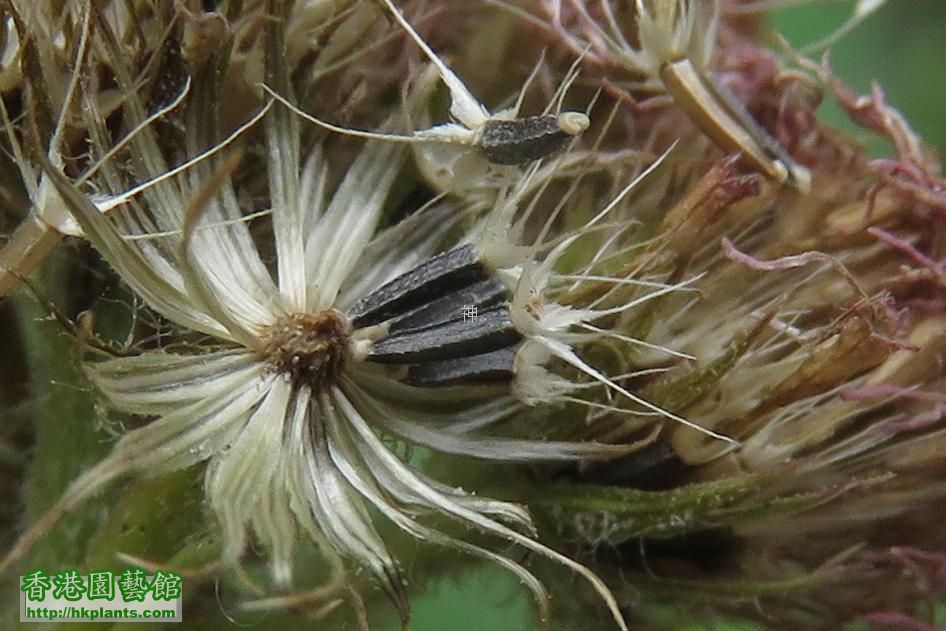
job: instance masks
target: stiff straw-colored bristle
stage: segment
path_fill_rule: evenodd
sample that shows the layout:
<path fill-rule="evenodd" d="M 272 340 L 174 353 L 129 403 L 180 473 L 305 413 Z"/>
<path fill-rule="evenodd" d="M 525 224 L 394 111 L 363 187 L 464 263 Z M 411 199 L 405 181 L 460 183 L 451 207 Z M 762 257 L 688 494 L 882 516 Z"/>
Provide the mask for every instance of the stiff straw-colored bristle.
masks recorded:
<path fill-rule="evenodd" d="M 112 314 L 115 277 L 136 313 L 121 353 L 95 341 L 92 317 L 64 326 L 88 352 L 82 373 L 99 409 L 122 415 L 123 424 L 109 455 L 84 471 L 55 468 L 72 479 L 56 502 L 28 506 L 32 518 L 0 562 L 8 576 L 44 538 L 82 558 L 99 554 L 56 526 L 124 478 L 187 470 L 188 490 L 205 510 L 175 512 L 176 526 L 200 540 L 166 547 L 167 559 L 131 554 L 137 541 L 122 530 L 135 490 L 113 488 L 130 499 L 82 528 L 103 528 L 120 562 L 151 570 L 172 567 L 194 581 L 231 573 L 249 611 L 272 610 L 366 630 L 377 614 L 411 625 L 411 598 L 442 573 L 462 572 L 468 556 L 494 565 L 518 580 L 547 628 L 628 628 L 627 611 L 649 629 L 648 606 L 659 602 L 688 613 L 765 612 L 767 625 L 798 625 L 798 611 L 818 611 L 825 625 L 840 628 L 851 619 L 898 620 L 937 594 L 901 580 L 905 566 L 930 591 L 943 560 L 936 513 L 942 503 L 944 322 L 941 165 L 879 88 L 860 98 L 826 67 L 790 51 L 783 59 L 759 46 L 757 21 L 735 18 L 773 3 L 537 0 L 403 14 L 396 0 L 346 5 L 275 0 L 240 10 L 131 12 L 128 5 L 6 1 L 0 30 L 5 199 L 31 208 L 0 253 L 0 296 L 14 286 L 66 236 L 81 238 L 114 273 L 94 311 Z M 891 141 L 895 156 L 871 161 L 859 145 L 816 119 L 823 91 L 858 125 Z M 445 84 L 452 120 L 426 128 L 437 81 Z M 420 76 L 388 45 L 399 34 L 426 59 Z M 173 507 L 180 489 L 157 477 L 145 501 Z M 93 300 L 84 282 L 69 283 L 69 308 L 51 306 L 55 318 Z M 861 0 L 835 38 L 878 9 L 883 0 Z M 507 109 L 491 113 L 456 72 L 466 74 Z M 520 115 L 532 91 L 552 93 L 542 114 Z M 563 111 L 566 95 L 590 103 L 584 111 Z M 51 464 L 39 440 L 35 477 Z M 195 592 L 184 608 L 208 604 Z M 199 545 L 199 567 L 185 563 Z"/>
<path fill-rule="evenodd" d="M 550 140 L 559 132 L 567 136 L 575 136 L 585 131 L 590 125 L 588 114 L 581 112 L 563 112 L 550 115 L 549 110 L 556 103 L 559 109 L 566 93 L 577 77 L 581 57 L 575 61 L 545 112 L 546 118 L 556 121 L 555 128 L 544 134 L 546 140 L 530 138 L 534 124 L 543 117 L 519 118 L 519 109 L 528 87 L 542 67 L 544 54 L 539 60 L 522 87 L 513 108 L 492 114 L 477 100 L 459 77 L 414 29 L 391 0 L 383 0 L 387 8 L 401 27 L 422 50 L 432 64 L 449 91 L 451 99 L 450 114 L 455 121 L 404 134 L 360 130 L 331 123 L 303 111 L 281 96 L 271 86 L 261 85 L 263 89 L 303 119 L 331 132 L 358 138 L 421 145 L 438 143 L 466 148 L 477 148 L 492 164 L 503 165 L 523 164 L 545 157 L 560 148 L 565 139 Z M 503 134 L 496 133 L 497 128 L 503 128 Z"/>

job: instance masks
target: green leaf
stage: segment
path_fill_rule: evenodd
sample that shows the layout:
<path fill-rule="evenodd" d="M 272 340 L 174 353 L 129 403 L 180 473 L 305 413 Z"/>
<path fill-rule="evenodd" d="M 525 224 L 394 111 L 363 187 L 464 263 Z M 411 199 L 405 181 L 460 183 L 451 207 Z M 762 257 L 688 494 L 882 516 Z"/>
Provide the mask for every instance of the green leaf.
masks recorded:
<path fill-rule="evenodd" d="M 175 555 L 188 548 L 184 545 L 207 528 L 202 507 L 202 467 L 193 468 L 137 481 L 130 485 L 121 496 L 110 513 L 108 519 L 91 542 L 88 557 L 88 567 L 95 569 L 119 569 L 129 565 L 119 560 L 120 553 L 146 559 L 156 564 L 171 563 L 171 559 L 207 562 L 214 558 L 204 558 L 213 547 L 203 544 L 180 559 Z"/>
<path fill-rule="evenodd" d="M 618 487 L 583 485 L 555 485 L 531 500 L 529 504 L 543 529 L 550 529 L 560 537 L 570 540 L 621 542 L 631 538 L 647 536 L 669 537 L 704 527 L 722 525 L 725 510 L 760 489 L 769 477 L 758 475 L 746 475 L 723 480 L 689 485 L 666 491 L 645 491 Z"/>

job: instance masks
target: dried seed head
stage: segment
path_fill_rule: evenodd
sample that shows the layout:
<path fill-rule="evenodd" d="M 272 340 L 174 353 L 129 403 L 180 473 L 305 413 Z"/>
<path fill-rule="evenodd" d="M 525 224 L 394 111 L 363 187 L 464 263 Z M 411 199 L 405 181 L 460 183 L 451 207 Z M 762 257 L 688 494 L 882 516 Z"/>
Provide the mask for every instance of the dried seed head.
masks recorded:
<path fill-rule="evenodd" d="M 318 390 L 337 381 L 345 365 L 348 355 L 350 326 L 346 317 L 333 308 L 314 314 L 296 313 L 276 322 L 265 333 L 266 342 L 262 351 L 263 358 L 270 363 L 275 371 L 288 374 L 295 385 L 307 385 L 314 390 Z"/>

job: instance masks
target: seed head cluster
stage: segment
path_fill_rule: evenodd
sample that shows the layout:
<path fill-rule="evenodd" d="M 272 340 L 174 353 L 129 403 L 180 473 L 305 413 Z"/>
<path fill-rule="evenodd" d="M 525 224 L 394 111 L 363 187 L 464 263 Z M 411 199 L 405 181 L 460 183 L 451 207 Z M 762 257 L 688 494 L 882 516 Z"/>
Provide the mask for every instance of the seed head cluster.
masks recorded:
<path fill-rule="evenodd" d="M 765 20 L 745 16 L 783 3 L 718 0 L 530 0 L 473 3 L 408 0 L 278 0 L 201 2 L 2 0 L 0 12 L 0 206 L 17 210 L 1 220 L 0 288 L 27 335 L 4 325 L 2 343 L 37 365 L 24 397 L 0 388 L 6 430 L 0 433 L 0 494 L 23 511 L 0 514 L 0 579 L 10 581 L 45 562 L 92 570 L 114 559 L 147 570 L 174 568 L 187 577 L 184 617 L 218 629 L 230 623 L 220 593 L 291 628 L 410 628 L 413 603 L 421 591 L 482 567 L 510 574 L 534 602 L 534 622 L 556 629 L 652 629 L 727 612 L 776 628 L 832 629 L 863 620 L 920 629 L 937 623 L 929 604 L 946 595 L 942 508 L 946 499 L 946 188 L 939 159 L 876 88 L 866 96 L 848 90 L 826 65 L 787 48 L 772 52 Z M 818 118 L 825 99 L 892 149 L 880 160 Z M 859 1 L 845 32 L 883 3 Z M 69 386 L 70 413 L 54 407 Z M 146 517 L 168 528 L 131 528 Z"/>

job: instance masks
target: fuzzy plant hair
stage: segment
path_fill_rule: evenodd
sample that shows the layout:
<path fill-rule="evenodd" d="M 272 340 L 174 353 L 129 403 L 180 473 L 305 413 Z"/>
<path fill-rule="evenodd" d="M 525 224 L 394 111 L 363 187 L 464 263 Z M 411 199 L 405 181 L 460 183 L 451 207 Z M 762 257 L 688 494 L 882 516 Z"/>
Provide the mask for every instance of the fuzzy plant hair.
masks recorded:
<path fill-rule="evenodd" d="M 0 111 L 3 123 L 0 189 L 9 236 L 0 252 L 0 319 L 20 319 L 3 341 L 32 364 L 29 398 L 14 396 L 0 458 L 16 518 L 3 517 L 0 577 L 7 582 L 36 567 L 172 569 L 186 578 L 185 619 L 217 626 L 260 610 L 286 628 L 413 628 L 412 601 L 428 586 L 486 565 L 507 572 L 534 599 L 536 623 L 549 628 L 655 628 L 672 625 L 660 609 L 707 615 L 734 614 L 779 628 L 836 628 L 852 620 L 923 625 L 943 590 L 944 398 L 943 233 L 946 190 L 940 162 L 878 89 L 859 97 L 804 51 L 767 49 L 759 16 L 767 2 L 540 0 L 459 3 L 288 0 L 200 2 L 0 2 Z M 815 109 L 831 97 L 857 126 L 890 142 L 892 156 L 871 160 L 856 141 L 822 124 Z M 840 36 L 882 4 L 859 1 Z"/>

